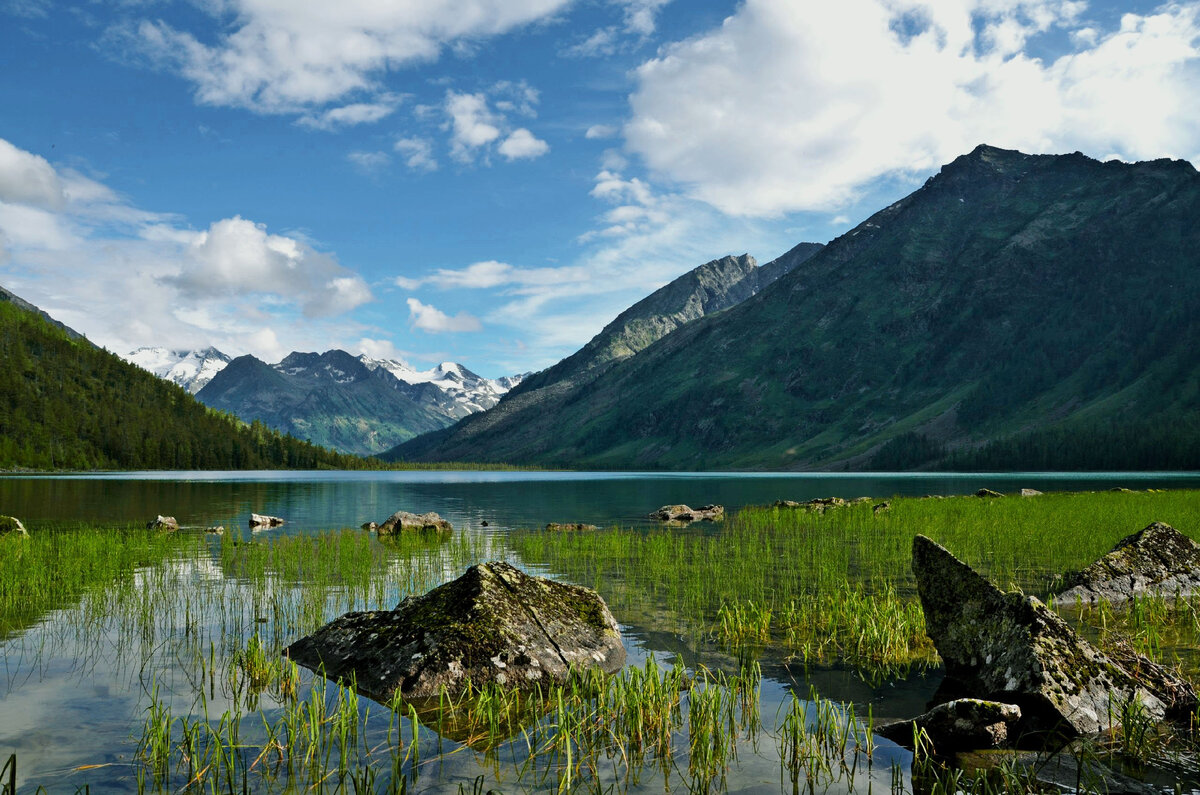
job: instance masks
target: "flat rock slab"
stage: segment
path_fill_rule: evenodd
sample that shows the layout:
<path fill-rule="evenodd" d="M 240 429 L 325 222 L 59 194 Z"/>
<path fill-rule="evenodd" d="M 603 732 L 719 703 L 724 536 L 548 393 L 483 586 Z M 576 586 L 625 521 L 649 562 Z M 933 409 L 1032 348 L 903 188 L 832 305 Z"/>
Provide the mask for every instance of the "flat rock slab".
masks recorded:
<path fill-rule="evenodd" d="M 417 514 L 406 511 L 397 511 L 376 528 L 377 533 L 382 536 L 395 534 L 408 531 L 431 533 L 448 534 L 454 531 L 451 523 L 433 512 Z"/>
<path fill-rule="evenodd" d="M 285 649 L 284 654 L 304 666 L 336 679 L 354 677 L 359 691 L 385 704 L 398 691 L 405 700 L 436 698 L 443 688 L 452 695 L 492 682 L 514 688 L 528 688 L 566 682 L 572 669 L 598 668 L 612 674 L 624 666 L 625 654 L 617 624 L 602 599 L 593 590 L 529 575 L 502 561 L 471 566 L 461 577 L 417 597 L 408 597 L 392 611 L 350 612 Z"/>
<path fill-rule="evenodd" d="M 273 527 L 283 525 L 285 520 L 278 517 L 267 515 L 261 515 L 256 513 L 252 513 L 248 522 L 249 527 L 254 528 Z"/>
<path fill-rule="evenodd" d="M 1200 545 L 1170 526 L 1156 521 L 1138 532 L 1123 539 L 1106 555 L 1081 571 L 1069 576 L 1066 581 L 1066 588 L 1054 597 L 1055 604 L 1092 603 L 1102 600 L 1119 603 L 1140 595 L 1185 596 L 1200 592 Z"/>
<path fill-rule="evenodd" d="M 724 516 L 724 507 L 720 505 L 706 505 L 694 509 L 684 504 L 665 505 L 659 509 L 649 514 L 649 518 L 665 521 L 687 522 L 701 520 L 715 520 Z"/>
<path fill-rule="evenodd" d="M 932 540 L 918 534 L 913 544 L 913 568 L 929 634 L 945 664 L 947 676 L 958 682 L 971 696 L 1020 705 L 1024 719 L 1022 729 L 1092 734 L 1120 724 L 1121 706 L 1132 699 L 1140 703 L 1146 715 L 1156 720 L 1196 705 L 1195 694 L 1190 686 L 1150 660 L 1132 655 L 1139 663 L 1135 672 L 1081 638 L 1056 614 L 1035 597 L 1003 592 Z M 1170 690 L 1160 687 L 1168 680 L 1174 684 Z"/>

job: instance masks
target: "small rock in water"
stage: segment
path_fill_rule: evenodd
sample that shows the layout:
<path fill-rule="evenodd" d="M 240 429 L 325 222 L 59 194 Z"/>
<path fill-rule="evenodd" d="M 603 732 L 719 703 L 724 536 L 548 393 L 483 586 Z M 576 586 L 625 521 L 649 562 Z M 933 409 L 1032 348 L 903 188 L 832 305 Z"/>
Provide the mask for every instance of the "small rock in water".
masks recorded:
<path fill-rule="evenodd" d="M 27 536 L 28 532 L 21 522 L 16 517 L 0 515 L 0 536 L 4 535 L 13 534 Z"/>
<path fill-rule="evenodd" d="M 361 525 L 362 530 L 372 531 L 377 529 L 378 525 L 373 521 L 369 521 Z"/>
<path fill-rule="evenodd" d="M 665 521 L 688 522 L 700 520 L 714 520 L 724 516 L 724 508 L 720 505 L 705 505 L 695 509 L 683 504 L 665 505 L 650 514 L 649 518 Z"/>
<path fill-rule="evenodd" d="M 262 515 L 255 513 L 251 513 L 249 521 L 249 527 L 254 528 L 273 527 L 281 525 L 285 523 L 284 519 L 278 517 L 266 515 Z"/>
<path fill-rule="evenodd" d="M 482 520 L 481 522 L 481 526 L 484 527 L 488 527 L 490 523 L 486 520 Z"/>
<path fill-rule="evenodd" d="M 405 531 L 418 531 L 444 533 L 451 533 L 453 529 L 451 524 L 436 513 L 415 514 L 407 511 L 398 511 L 393 514 L 378 527 L 377 531 L 380 536 L 391 535 Z"/>
<path fill-rule="evenodd" d="M 1140 531 L 1121 540 L 1109 553 L 1081 571 L 1067 576 L 1063 590 L 1052 599 L 1057 604 L 1070 604 L 1078 600 L 1087 603 L 1099 601 L 1122 602 L 1139 595 L 1186 596 L 1200 592 L 1200 545 L 1170 526 L 1156 521 Z"/>
<path fill-rule="evenodd" d="M 205 532 L 209 534 L 220 535 L 224 534 L 225 530 L 224 526 L 211 526 L 206 528 Z"/>
<path fill-rule="evenodd" d="M 338 679 L 354 676 L 360 692 L 386 704 L 397 690 L 404 699 L 437 698 L 443 687 L 452 696 L 492 682 L 520 690 L 566 682 L 572 668 L 598 668 L 612 674 L 622 667 L 626 658 L 618 626 L 601 597 L 591 589 L 531 576 L 502 561 L 471 566 L 461 577 L 419 596 L 405 598 L 394 610 L 348 613 L 283 650 L 296 663 Z"/>
<path fill-rule="evenodd" d="M 1054 731 L 1064 729 L 1088 735 L 1120 724 L 1123 704 L 1137 702 L 1151 721 L 1194 708 L 1198 700 L 1191 686 L 1155 663 L 1134 653 L 1119 661 L 1079 637 L 1067 623 L 1035 597 L 1002 591 L 929 538 L 917 535 L 913 545 L 913 569 L 929 635 L 945 665 L 947 678 L 956 681 L 967 694 L 1021 706 L 1023 729 Z"/>
<path fill-rule="evenodd" d="M 548 523 L 544 529 L 549 532 L 572 531 L 593 531 L 598 529 L 597 525 L 581 523 Z"/>
<path fill-rule="evenodd" d="M 915 729 L 924 730 L 933 744 L 935 754 L 946 755 L 956 751 L 1006 747 L 1009 743 L 1010 729 L 1021 718 L 1021 710 L 1017 705 L 971 698 L 963 698 L 938 705 L 912 720 L 898 721 L 877 726 L 876 733 L 911 749 Z"/>
<path fill-rule="evenodd" d="M 984 498 L 1000 498 L 1004 496 L 1002 493 L 985 488 L 981 488 L 976 492 L 974 496 Z"/>
<path fill-rule="evenodd" d="M 147 523 L 147 529 L 152 529 L 170 531 L 174 531 L 179 529 L 179 525 L 175 517 L 169 516 L 158 515 L 156 519 Z"/>
<path fill-rule="evenodd" d="M 1043 492 L 1035 489 L 1027 488 L 1021 488 L 1019 494 L 1023 497 L 1028 497 L 1039 496 L 1043 495 Z"/>

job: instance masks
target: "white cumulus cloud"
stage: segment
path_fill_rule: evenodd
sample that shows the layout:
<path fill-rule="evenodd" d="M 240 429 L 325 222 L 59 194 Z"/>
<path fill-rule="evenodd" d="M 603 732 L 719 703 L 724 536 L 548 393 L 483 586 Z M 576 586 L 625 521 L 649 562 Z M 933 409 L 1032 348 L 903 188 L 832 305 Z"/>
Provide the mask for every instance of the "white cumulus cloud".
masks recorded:
<path fill-rule="evenodd" d="M 394 148 L 404 159 L 405 165 L 410 169 L 416 171 L 429 172 L 437 170 L 438 166 L 437 160 L 433 153 L 432 143 L 426 139 L 414 137 L 396 139 Z"/>
<path fill-rule="evenodd" d="M 552 15 L 566 6 L 570 0 L 430 0 L 382 3 L 375 0 L 346 0 L 334 4 L 321 0 L 223 0 L 199 5 L 221 20 L 223 30 L 211 43 L 157 20 L 144 19 L 134 25 L 109 32 L 111 39 L 151 57 L 156 63 L 177 71 L 194 84 L 197 101 L 205 104 L 241 107 L 264 113 L 299 112 L 333 103 L 360 92 L 376 93 L 380 78 L 389 70 L 437 58 L 444 47 L 501 34 Z"/>
<path fill-rule="evenodd" d="M 0 201 L 25 204 L 50 209 L 61 209 L 66 201 L 63 183 L 55 170 L 44 158 L 20 149 L 6 140 L 0 139 Z"/>
<path fill-rule="evenodd" d="M 533 159 L 546 154 L 549 150 L 549 145 L 544 141 L 537 138 L 526 128 L 517 128 L 498 146 L 498 152 L 509 160 L 524 159 Z"/>
<path fill-rule="evenodd" d="M 432 333 L 447 333 L 472 332 L 482 330 L 482 325 L 478 319 L 466 313 L 461 312 L 452 317 L 432 306 L 423 303 L 415 298 L 408 298 L 407 302 L 410 312 L 410 323 L 413 328 Z"/>
<path fill-rule="evenodd" d="M 882 176 L 924 174 L 982 142 L 1034 152 L 1083 150 L 1099 157 L 1113 152 L 1125 159 L 1196 156 L 1200 149 L 1200 27 L 1197 3 L 1174 4 L 1148 15 L 1125 14 L 1117 30 L 1099 31 L 1082 23 L 1082 3 L 1063 0 L 920 2 L 913 0 L 854 0 L 817 4 L 777 0 L 748 0 L 716 30 L 669 46 L 636 70 L 631 119 L 624 128 L 627 146 L 659 174 L 684 187 L 688 194 L 731 214 L 771 216 L 798 210 L 828 210 L 848 204 L 865 185 Z M 1031 39 L 1053 29 L 1071 34 L 1078 49 L 1046 62 L 1025 52 Z"/>

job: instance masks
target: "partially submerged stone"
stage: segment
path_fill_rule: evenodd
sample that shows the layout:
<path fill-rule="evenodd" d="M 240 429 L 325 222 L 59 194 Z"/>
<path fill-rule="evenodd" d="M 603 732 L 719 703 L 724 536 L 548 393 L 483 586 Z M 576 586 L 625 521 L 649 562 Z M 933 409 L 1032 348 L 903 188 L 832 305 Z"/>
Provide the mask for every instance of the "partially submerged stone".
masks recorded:
<path fill-rule="evenodd" d="M 213 526 L 207 527 L 205 531 L 207 534 L 220 535 L 224 534 L 225 530 L 224 526 L 217 525 L 219 526 Z"/>
<path fill-rule="evenodd" d="M 870 498 L 857 498 L 848 503 L 845 499 L 838 497 L 829 497 L 825 498 L 817 498 L 806 501 L 778 500 L 771 506 L 777 508 L 802 509 L 811 512 L 823 514 L 826 510 L 843 507 L 848 504 L 856 503 L 864 501 L 870 501 Z"/>
<path fill-rule="evenodd" d="M 545 530 L 549 532 L 576 531 L 595 531 L 599 527 L 593 524 L 577 523 L 555 523 L 553 522 L 546 525 Z"/>
<path fill-rule="evenodd" d="M 348 613 L 288 647 L 283 652 L 297 663 L 335 678 L 354 678 L 360 692 L 385 703 L 397 692 L 407 700 L 437 697 L 443 688 L 451 695 L 491 682 L 524 689 L 566 682 L 572 669 L 598 668 L 610 674 L 624 666 L 625 654 L 616 622 L 601 598 L 591 589 L 531 576 L 502 561 L 471 566 L 461 577 L 421 596 L 405 598 L 395 610 Z"/>
<path fill-rule="evenodd" d="M 279 526 L 285 523 L 284 519 L 278 517 L 267 515 L 262 515 L 255 513 L 251 513 L 249 521 L 249 527 L 254 528 L 265 528 Z"/>
<path fill-rule="evenodd" d="M 980 488 L 975 494 L 976 497 L 985 498 L 1001 498 L 1005 496 L 1001 493 L 987 488 Z"/>
<path fill-rule="evenodd" d="M 150 521 L 146 524 L 147 529 L 171 531 L 179 530 L 179 526 L 175 517 L 169 516 L 158 515 L 155 520 Z"/>
<path fill-rule="evenodd" d="M 0 515 L 0 536 L 12 534 L 24 536 L 28 536 L 28 532 L 19 519 L 15 517 Z"/>
<path fill-rule="evenodd" d="M 362 530 L 372 531 L 377 530 L 378 526 L 376 522 L 372 521 L 367 522 L 362 524 L 361 527 Z"/>
<path fill-rule="evenodd" d="M 1102 599 L 1111 602 L 1123 602 L 1140 595 L 1185 596 L 1200 592 L 1200 545 L 1170 526 L 1156 521 L 1140 531 L 1121 540 L 1109 553 L 1081 571 L 1067 576 L 1063 590 L 1052 599 L 1056 604 L 1071 604 L 1077 601 L 1092 603 Z"/>
<path fill-rule="evenodd" d="M 963 698 L 937 705 L 925 713 L 911 720 L 893 722 L 875 727 L 875 733 L 912 749 L 914 735 L 917 730 L 924 731 L 933 745 L 935 753 L 943 755 L 957 751 L 1005 747 L 1010 742 L 1010 731 L 1021 717 L 1021 710 L 1017 705 L 971 698 Z"/>
<path fill-rule="evenodd" d="M 453 531 L 452 525 L 436 513 L 430 512 L 422 514 L 416 514 L 405 511 L 397 511 L 377 527 L 377 533 L 381 536 L 392 535 L 406 531 L 429 532 L 449 534 Z"/>
<path fill-rule="evenodd" d="M 665 505 L 648 515 L 650 518 L 665 521 L 687 522 L 701 520 L 713 520 L 724 517 L 724 508 L 720 505 L 705 505 L 695 509 L 683 504 Z"/>
<path fill-rule="evenodd" d="M 1035 489 L 1029 488 L 1021 488 L 1019 494 L 1023 497 L 1027 497 L 1042 496 L 1043 492 Z"/>
<path fill-rule="evenodd" d="M 935 542 L 918 534 L 913 543 L 913 568 L 929 634 L 945 665 L 947 677 L 957 681 L 968 694 L 1021 706 L 1024 729 L 1091 734 L 1120 724 L 1122 704 L 1137 702 L 1147 717 L 1155 720 L 1196 706 L 1196 694 L 1189 685 L 1143 657 L 1136 673 L 1078 636 L 1059 616 L 1034 597 L 1001 591 Z M 1169 692 L 1160 686 L 1165 680 L 1175 683 Z"/>

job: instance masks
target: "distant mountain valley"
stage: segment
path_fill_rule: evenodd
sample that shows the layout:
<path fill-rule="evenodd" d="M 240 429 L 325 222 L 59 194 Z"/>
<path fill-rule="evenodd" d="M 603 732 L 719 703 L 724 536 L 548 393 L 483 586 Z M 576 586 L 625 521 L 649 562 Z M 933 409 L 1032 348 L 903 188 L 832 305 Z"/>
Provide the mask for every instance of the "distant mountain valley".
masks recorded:
<path fill-rule="evenodd" d="M 428 370 L 418 370 L 401 359 L 376 359 L 339 350 L 316 353 L 293 352 L 278 363 L 268 364 L 249 355 L 233 359 L 212 347 L 200 350 L 170 350 L 159 347 L 140 347 L 123 358 L 162 378 L 182 386 L 208 406 L 228 412 L 247 422 L 257 420 L 272 428 L 341 452 L 362 455 L 378 454 L 420 433 L 443 428 L 468 415 L 491 408 L 526 376 L 522 374 L 493 379 L 485 378 L 454 362 L 444 362 Z"/>

